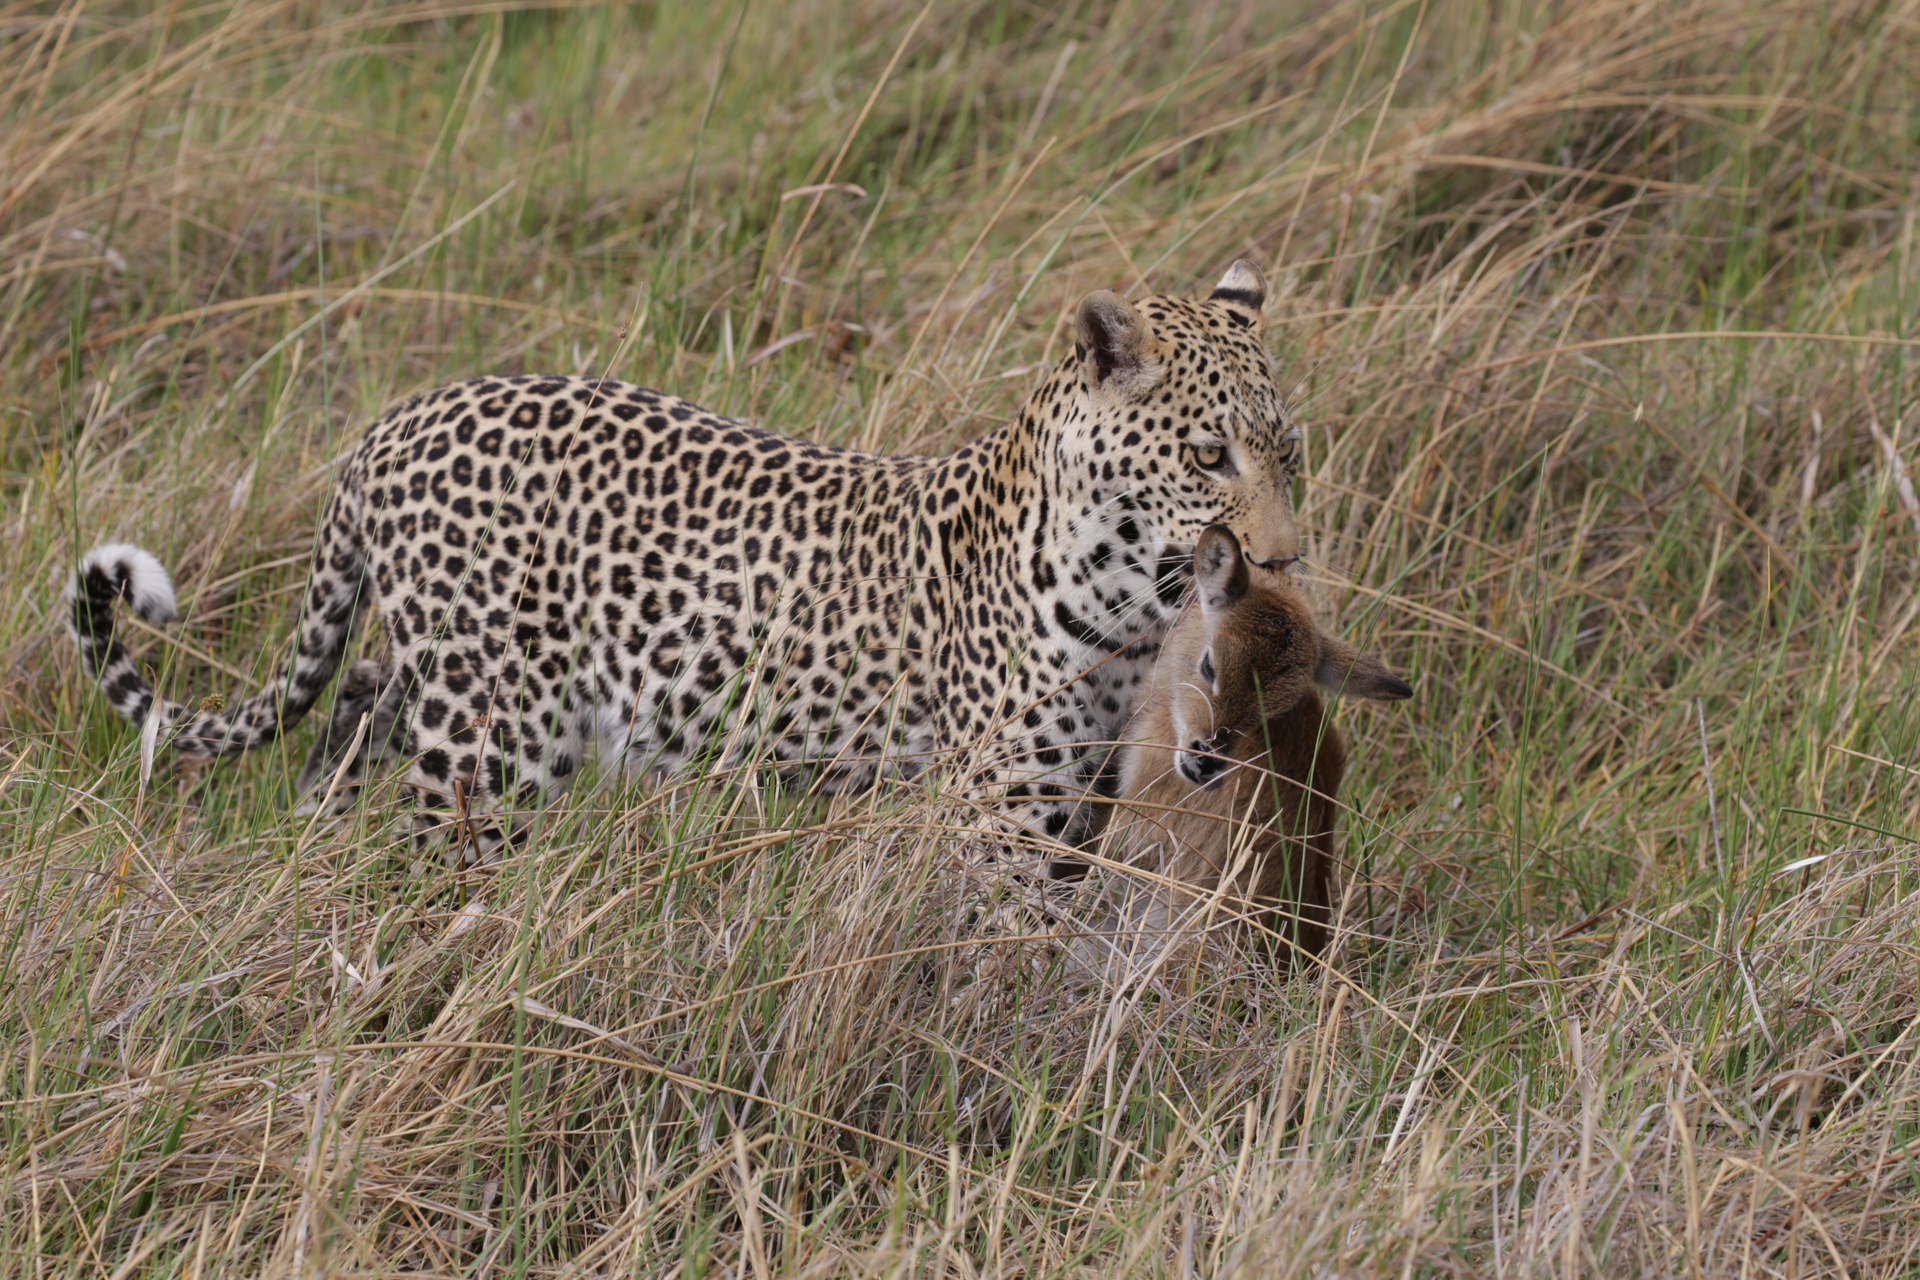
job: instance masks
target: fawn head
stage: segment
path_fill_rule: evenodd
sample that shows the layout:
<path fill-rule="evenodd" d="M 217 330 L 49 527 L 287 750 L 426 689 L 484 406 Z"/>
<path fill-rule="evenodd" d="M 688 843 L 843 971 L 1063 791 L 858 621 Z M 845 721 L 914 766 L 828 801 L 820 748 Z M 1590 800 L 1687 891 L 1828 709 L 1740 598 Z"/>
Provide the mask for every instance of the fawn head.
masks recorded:
<path fill-rule="evenodd" d="M 1337 696 L 1396 701 L 1411 696 L 1412 689 L 1372 656 L 1360 654 L 1350 643 L 1320 632 L 1303 598 L 1279 568 L 1255 565 L 1245 557 L 1238 538 L 1224 524 L 1207 527 L 1195 545 L 1193 568 L 1197 604 L 1169 636 L 1159 661 L 1171 667 L 1171 719 L 1176 736 L 1175 765 L 1187 782 L 1208 789 L 1221 785 L 1234 762 L 1224 757 L 1234 738 L 1294 709 L 1314 687 Z"/>

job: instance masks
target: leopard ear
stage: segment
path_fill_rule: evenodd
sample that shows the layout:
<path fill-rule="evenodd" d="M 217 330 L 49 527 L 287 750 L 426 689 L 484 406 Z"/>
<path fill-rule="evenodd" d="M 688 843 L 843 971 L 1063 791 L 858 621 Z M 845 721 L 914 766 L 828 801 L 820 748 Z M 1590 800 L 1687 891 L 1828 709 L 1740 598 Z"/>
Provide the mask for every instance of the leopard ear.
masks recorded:
<path fill-rule="evenodd" d="M 1149 356 L 1150 334 L 1147 323 L 1125 299 L 1111 290 L 1098 290 L 1086 296 L 1077 311 L 1077 344 L 1083 355 L 1086 381 L 1091 389 L 1108 389 L 1124 396 L 1145 389 L 1157 379 L 1157 368 Z"/>
<path fill-rule="evenodd" d="M 1258 267 L 1246 259 L 1237 259 L 1229 266 L 1210 296 L 1209 301 L 1225 306 L 1232 320 L 1259 333 L 1264 328 L 1264 308 L 1268 293 L 1268 283 Z"/>

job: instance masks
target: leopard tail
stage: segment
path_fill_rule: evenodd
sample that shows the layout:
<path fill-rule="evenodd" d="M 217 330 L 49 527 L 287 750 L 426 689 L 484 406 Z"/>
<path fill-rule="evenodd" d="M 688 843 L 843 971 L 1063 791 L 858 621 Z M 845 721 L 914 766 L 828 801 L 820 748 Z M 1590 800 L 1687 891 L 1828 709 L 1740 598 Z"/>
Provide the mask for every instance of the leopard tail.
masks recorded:
<path fill-rule="evenodd" d="M 343 487 L 331 502 L 311 564 L 293 654 L 266 686 L 230 710 L 209 701 L 198 708 L 161 698 L 158 704 L 163 739 L 187 757 L 204 759 L 237 754 L 269 742 L 302 720 L 336 673 L 366 600 L 365 550 L 359 535 L 356 498 Z M 128 543 L 100 545 L 84 557 L 67 591 L 70 630 L 78 645 L 82 666 L 117 712 L 132 723 L 143 724 L 154 711 L 157 694 L 115 633 L 115 605 L 123 599 L 142 620 L 158 624 L 176 617 L 177 607 L 169 573 L 152 553 Z"/>

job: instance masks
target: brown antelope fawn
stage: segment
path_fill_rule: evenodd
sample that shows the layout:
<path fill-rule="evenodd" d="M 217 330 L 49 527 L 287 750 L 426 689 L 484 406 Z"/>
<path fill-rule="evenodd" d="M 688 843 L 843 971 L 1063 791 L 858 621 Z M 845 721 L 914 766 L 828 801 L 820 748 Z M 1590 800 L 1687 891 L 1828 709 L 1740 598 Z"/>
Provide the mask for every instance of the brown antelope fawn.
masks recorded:
<path fill-rule="evenodd" d="M 1327 716 L 1319 693 L 1383 700 L 1407 699 L 1413 691 L 1378 660 L 1319 630 L 1304 600 L 1280 569 L 1253 565 L 1230 530 L 1218 524 L 1204 530 L 1194 552 L 1195 600 L 1166 639 L 1145 694 L 1128 727 L 1121 765 L 1119 807 L 1104 839 L 1107 858 L 1158 873 L 1157 883 L 1133 894 L 1121 931 L 1138 953 L 1163 950 L 1171 930 L 1185 930 L 1207 915 L 1268 920 L 1305 955 L 1316 955 L 1325 944 L 1333 874 L 1336 797 L 1347 759 L 1342 736 Z"/>

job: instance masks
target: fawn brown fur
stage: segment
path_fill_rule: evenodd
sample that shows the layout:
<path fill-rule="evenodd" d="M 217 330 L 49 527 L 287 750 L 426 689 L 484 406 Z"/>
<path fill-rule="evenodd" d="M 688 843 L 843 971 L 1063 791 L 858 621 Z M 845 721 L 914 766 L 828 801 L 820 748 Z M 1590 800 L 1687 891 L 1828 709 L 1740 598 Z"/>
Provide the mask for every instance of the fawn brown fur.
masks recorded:
<path fill-rule="evenodd" d="M 1319 630 L 1305 602 L 1283 572 L 1250 563 L 1230 530 L 1212 525 L 1195 545 L 1196 600 L 1167 637 L 1147 691 L 1129 726 L 1121 767 L 1121 808 L 1105 839 L 1108 858 L 1157 872 L 1161 880 L 1131 914 L 1141 932 L 1156 936 L 1218 895 L 1227 918 L 1249 915 L 1272 925 L 1307 955 L 1317 954 L 1325 944 L 1334 870 L 1336 799 L 1346 762 L 1345 743 L 1326 713 L 1320 692 L 1382 700 L 1407 698 L 1413 691 L 1376 659 Z"/>

